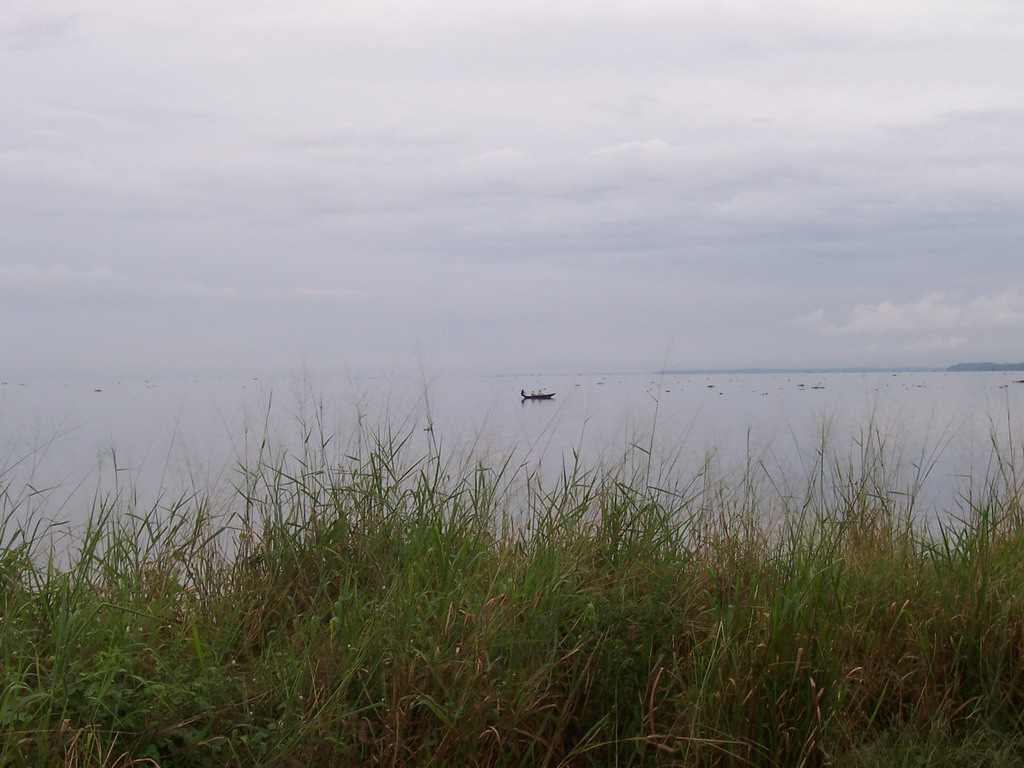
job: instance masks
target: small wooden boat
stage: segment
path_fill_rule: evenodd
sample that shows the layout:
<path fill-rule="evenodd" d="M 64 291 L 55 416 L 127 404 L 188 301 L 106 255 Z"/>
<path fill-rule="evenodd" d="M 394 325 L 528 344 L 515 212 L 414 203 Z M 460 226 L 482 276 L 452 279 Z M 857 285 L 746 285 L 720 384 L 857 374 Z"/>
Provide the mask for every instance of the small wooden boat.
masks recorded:
<path fill-rule="evenodd" d="M 533 393 L 529 394 L 525 393 L 525 390 L 521 390 L 521 396 L 523 400 L 549 400 L 553 398 L 556 393 Z"/>

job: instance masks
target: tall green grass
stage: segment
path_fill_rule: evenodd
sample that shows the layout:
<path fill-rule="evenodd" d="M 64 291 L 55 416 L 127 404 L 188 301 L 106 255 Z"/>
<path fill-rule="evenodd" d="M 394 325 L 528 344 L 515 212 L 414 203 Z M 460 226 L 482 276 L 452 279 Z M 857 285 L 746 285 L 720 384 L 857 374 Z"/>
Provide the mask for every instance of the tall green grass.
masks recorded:
<path fill-rule="evenodd" d="M 692 469 L 658 466 L 648 452 L 609 471 L 569 461 L 555 480 L 508 460 L 485 465 L 447 460 L 435 445 L 421 456 L 410 450 L 410 433 L 362 434 L 347 457 L 327 450 L 332 436 L 311 428 L 298 456 L 260 449 L 239 467 L 234 502 L 224 507 L 199 492 L 142 510 L 125 498 L 97 498 L 90 519 L 61 552 L 7 494 L 0 571 L 0 766 L 384 765 L 389 766 L 1006 766 L 1024 763 L 1024 521 L 1017 456 L 997 453 L 983 483 L 938 525 L 924 525 L 916 504 L 926 464 L 893 465 L 884 432 L 872 427 L 854 441 L 858 451 L 840 459 L 823 438 L 801 478 L 779 478 L 754 459 L 736 475 L 719 475 L 711 461 Z"/>

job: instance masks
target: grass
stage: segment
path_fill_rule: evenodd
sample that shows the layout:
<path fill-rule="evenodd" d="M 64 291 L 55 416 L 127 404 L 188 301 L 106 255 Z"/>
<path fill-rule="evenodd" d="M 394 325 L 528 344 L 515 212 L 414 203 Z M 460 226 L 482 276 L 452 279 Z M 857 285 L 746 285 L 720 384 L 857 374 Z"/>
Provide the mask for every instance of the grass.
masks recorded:
<path fill-rule="evenodd" d="M 57 552 L 42 527 L 22 518 L 19 496 L 4 489 L 5 539 L 0 561 L 0 766 L 672 766 L 1009 766 L 1024 763 L 1024 518 L 1014 455 L 997 455 L 987 479 L 942 525 L 923 525 L 914 515 L 921 464 L 907 474 L 889 462 L 884 434 L 873 428 L 857 440 L 858 453 L 841 461 L 821 443 L 802 482 L 772 476 L 755 460 L 737 477 L 717 477 L 710 462 L 692 471 L 655 471 L 649 453 L 609 471 L 568 463 L 556 482 L 505 461 L 486 466 L 410 454 L 407 437 L 362 435 L 352 457 L 329 456 L 330 437 L 313 429 L 300 457 L 260 452 L 239 468 L 236 502 L 223 510 L 199 493 L 140 510 L 118 498 L 100 499 L 71 547 Z"/>

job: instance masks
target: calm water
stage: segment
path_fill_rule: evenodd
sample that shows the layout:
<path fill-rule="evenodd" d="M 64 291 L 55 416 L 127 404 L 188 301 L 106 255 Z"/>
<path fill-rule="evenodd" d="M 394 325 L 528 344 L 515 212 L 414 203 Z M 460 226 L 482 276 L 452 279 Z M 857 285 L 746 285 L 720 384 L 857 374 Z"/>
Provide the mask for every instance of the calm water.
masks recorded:
<path fill-rule="evenodd" d="M 653 456 L 656 464 L 692 474 L 711 456 L 724 474 L 759 461 L 776 481 L 784 476 L 798 485 L 822 440 L 837 456 L 855 456 L 870 424 L 886 437 L 888 454 L 912 470 L 914 465 L 931 467 L 925 502 L 946 509 L 987 474 L 994 443 L 1020 469 L 1024 387 L 1019 373 L 832 373 L 828 374 L 600 375 L 402 378 L 169 381 L 7 382 L 0 387 L 0 468 L 9 503 L 53 519 L 82 520 L 98 495 L 135 495 L 143 506 L 197 489 L 228 495 L 240 463 L 251 462 L 265 437 L 274 451 L 301 452 L 304 440 L 323 441 L 340 457 L 358 450 L 359 426 L 409 436 L 414 451 L 441 450 L 494 463 L 512 454 L 515 463 L 553 473 L 577 451 L 586 465 L 618 466 Z M 553 402 L 520 401 L 519 389 L 556 391 Z"/>

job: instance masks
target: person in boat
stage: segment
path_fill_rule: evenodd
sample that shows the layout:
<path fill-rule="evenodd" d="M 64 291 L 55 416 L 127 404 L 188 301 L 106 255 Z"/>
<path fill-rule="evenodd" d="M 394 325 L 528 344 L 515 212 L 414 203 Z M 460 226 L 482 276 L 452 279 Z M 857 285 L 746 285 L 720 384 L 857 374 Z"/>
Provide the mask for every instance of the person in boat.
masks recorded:
<path fill-rule="evenodd" d="M 525 391 L 521 389 L 521 397 L 524 399 L 549 399 L 554 397 L 554 393 L 544 393 L 543 390 L 541 392 L 533 391 L 528 395 Z"/>

